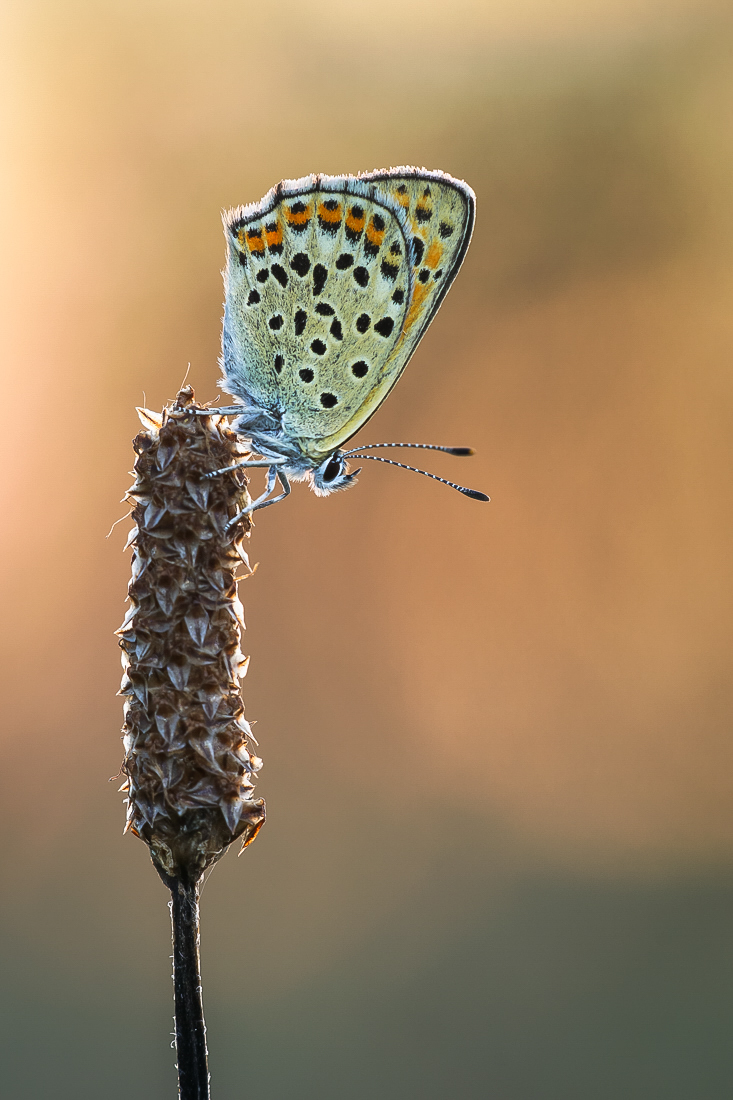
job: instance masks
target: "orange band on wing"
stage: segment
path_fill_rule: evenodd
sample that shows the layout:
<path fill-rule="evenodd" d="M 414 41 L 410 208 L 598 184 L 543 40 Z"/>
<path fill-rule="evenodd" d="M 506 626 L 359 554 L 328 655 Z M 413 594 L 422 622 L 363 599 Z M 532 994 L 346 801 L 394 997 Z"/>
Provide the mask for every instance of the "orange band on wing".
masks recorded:
<path fill-rule="evenodd" d="M 417 282 L 410 305 L 404 324 L 403 335 L 405 334 L 418 318 L 421 312 L 424 301 L 429 292 L 429 286 Z"/>
<path fill-rule="evenodd" d="M 337 205 L 335 209 L 327 209 L 323 202 L 318 205 L 318 215 L 321 220 L 328 223 L 334 224 L 340 222 L 342 215 L 342 210 L 340 205 Z"/>
<path fill-rule="evenodd" d="M 309 204 L 304 211 L 295 212 L 292 208 L 286 207 L 284 209 L 286 219 L 291 226 L 304 226 L 309 222 L 312 216 L 312 208 Z"/>
<path fill-rule="evenodd" d="M 385 229 L 379 230 L 377 229 L 374 223 L 374 219 L 372 216 L 366 231 L 366 237 L 371 244 L 379 248 L 382 244 L 385 233 Z"/>
<path fill-rule="evenodd" d="M 431 243 L 424 260 L 424 264 L 428 267 L 432 269 L 437 267 L 443 254 L 443 247 L 439 241 L 435 240 Z"/>
<path fill-rule="evenodd" d="M 346 227 L 350 230 L 356 233 L 360 233 L 363 229 L 365 224 L 365 215 L 362 213 L 361 217 L 354 216 L 353 209 L 350 209 L 346 219 Z"/>
<path fill-rule="evenodd" d="M 262 237 L 262 233 L 261 229 L 246 230 L 246 243 L 249 250 L 254 253 L 260 253 L 264 251 L 265 245 Z"/>
<path fill-rule="evenodd" d="M 280 222 L 278 221 L 274 230 L 272 230 L 266 227 L 266 237 L 268 248 L 278 247 L 282 245 L 283 237 L 282 226 Z"/>

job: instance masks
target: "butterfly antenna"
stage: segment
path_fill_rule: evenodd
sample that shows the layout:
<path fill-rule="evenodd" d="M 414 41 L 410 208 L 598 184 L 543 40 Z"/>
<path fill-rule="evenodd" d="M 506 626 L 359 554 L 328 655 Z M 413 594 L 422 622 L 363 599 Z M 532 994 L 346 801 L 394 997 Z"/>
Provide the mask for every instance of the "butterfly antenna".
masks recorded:
<path fill-rule="evenodd" d="M 396 447 L 401 448 L 425 449 L 443 452 L 458 456 L 469 456 L 474 454 L 473 449 L 465 447 L 451 447 L 439 445 L 416 443 L 406 443 L 393 442 L 389 443 L 381 443 L 365 444 L 355 448 L 353 450 L 344 452 L 344 457 L 358 453 L 368 449 L 381 448 L 392 448 Z"/>
<path fill-rule="evenodd" d="M 429 472 L 392 460 L 378 456 L 374 456 L 362 454 L 357 454 L 353 451 L 347 453 L 360 459 L 366 459 L 381 462 L 424 475 L 448 486 L 471 498 L 483 501 L 489 501 L 490 499 L 486 494 L 459 485 Z M 448 450 L 448 448 L 440 448 L 436 447 L 435 449 Z M 412 445 L 415 446 L 430 446 L 428 445 Z"/>

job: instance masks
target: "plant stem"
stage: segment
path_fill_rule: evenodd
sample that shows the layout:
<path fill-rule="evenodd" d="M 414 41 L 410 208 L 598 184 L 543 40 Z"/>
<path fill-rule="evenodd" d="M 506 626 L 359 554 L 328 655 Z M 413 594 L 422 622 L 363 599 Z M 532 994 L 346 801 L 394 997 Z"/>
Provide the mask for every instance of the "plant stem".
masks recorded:
<path fill-rule="evenodd" d="M 172 899 L 170 904 L 173 940 L 175 1023 L 175 1033 L 179 1086 L 179 1100 L 210 1100 L 209 1078 L 199 956 L 199 885 L 202 879 L 186 882 L 180 878 L 170 878 L 168 882 Z"/>
<path fill-rule="evenodd" d="M 125 698 L 124 763 L 128 804 L 127 829 L 147 843 L 155 869 L 171 893 L 174 971 L 175 1033 L 180 1100 L 210 1100 L 210 1094 L 199 960 L 199 891 L 203 875 L 238 838 L 246 848 L 265 821 L 264 800 L 253 798 L 254 778 L 261 765 L 246 718 L 239 684 L 247 665 L 242 651 L 243 609 L 237 595 L 238 572 L 249 563 L 244 545 L 252 523 L 241 511 L 249 502 L 246 477 L 237 465 L 247 450 L 219 413 L 196 404 L 192 388 L 183 387 L 174 403 L 161 413 L 139 409 L 144 430 L 135 437 L 135 481 L 128 494 L 134 518 L 132 578 L 128 590 L 130 606 L 119 634 L 125 672 L 120 692 Z M 235 473 L 211 479 L 211 474 L 231 466 Z"/>

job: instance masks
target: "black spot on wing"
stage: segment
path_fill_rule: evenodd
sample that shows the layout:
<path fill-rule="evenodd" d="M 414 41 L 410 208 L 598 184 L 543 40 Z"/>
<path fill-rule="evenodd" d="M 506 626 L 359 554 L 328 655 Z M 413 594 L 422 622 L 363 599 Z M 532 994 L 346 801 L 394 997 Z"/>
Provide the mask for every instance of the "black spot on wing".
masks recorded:
<path fill-rule="evenodd" d="M 260 296 L 259 292 L 255 289 L 250 291 L 247 301 L 247 305 L 250 306 L 254 305 L 260 302 Z"/>
<path fill-rule="evenodd" d="M 271 273 L 273 276 L 283 288 L 287 286 L 288 282 L 288 275 L 282 266 L 278 262 L 271 265 Z"/>
<path fill-rule="evenodd" d="M 354 375 L 359 378 L 363 378 L 368 372 L 368 365 L 365 361 L 361 360 L 352 364 L 351 369 Z"/>
<path fill-rule="evenodd" d="M 290 262 L 290 266 L 296 273 L 301 278 L 305 277 L 309 270 L 311 265 L 311 262 L 308 256 L 302 252 L 294 254 Z"/>
<path fill-rule="evenodd" d="M 338 398 L 332 393 L 325 392 L 320 395 L 321 404 L 326 408 L 333 408 L 338 402 Z"/>
<path fill-rule="evenodd" d="M 280 329 L 284 323 L 282 315 L 276 314 L 269 319 L 268 323 L 270 328 L 274 331 L 276 331 Z"/>
<path fill-rule="evenodd" d="M 324 355 L 327 349 L 326 345 L 321 339 L 316 339 L 312 341 L 310 346 L 312 351 L 316 354 L 320 356 Z"/>
<path fill-rule="evenodd" d="M 321 264 L 316 264 L 313 271 L 313 292 L 314 296 L 318 296 L 322 291 L 326 282 L 328 274 L 326 267 Z"/>
<path fill-rule="evenodd" d="M 294 325 L 295 335 L 298 336 L 302 335 L 307 323 L 307 314 L 304 310 L 300 309 L 296 311 L 294 319 Z"/>
<path fill-rule="evenodd" d="M 343 253 L 336 259 L 336 268 L 343 271 L 353 265 L 354 261 L 353 257 L 348 253 Z"/>
<path fill-rule="evenodd" d="M 394 326 L 394 320 L 390 317 L 385 316 L 374 324 L 374 330 L 381 336 L 385 338 L 389 337 L 393 330 Z"/>
<path fill-rule="evenodd" d="M 362 266 L 359 266 L 354 269 L 353 276 L 358 285 L 364 288 L 368 285 L 369 279 L 369 274 L 366 268 Z"/>

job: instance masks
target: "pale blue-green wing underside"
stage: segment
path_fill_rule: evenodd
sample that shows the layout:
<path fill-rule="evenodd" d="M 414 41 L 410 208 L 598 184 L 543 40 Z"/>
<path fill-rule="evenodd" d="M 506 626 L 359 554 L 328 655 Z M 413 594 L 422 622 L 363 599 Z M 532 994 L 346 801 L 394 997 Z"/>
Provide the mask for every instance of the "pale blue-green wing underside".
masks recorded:
<path fill-rule="evenodd" d="M 361 179 L 375 183 L 381 192 L 400 206 L 405 214 L 412 239 L 413 269 L 413 293 L 397 357 L 400 363 L 398 374 L 403 369 L 436 313 L 459 270 L 469 246 L 475 221 L 475 194 L 467 184 L 442 172 L 409 167 L 400 167 L 366 174 Z"/>
<path fill-rule="evenodd" d="M 348 440 L 378 408 L 396 382 L 460 267 L 473 227 L 474 198 L 471 188 L 441 173 L 403 168 L 357 177 L 311 177 L 278 185 L 258 204 L 231 211 L 225 216 L 228 248 L 223 346 L 224 387 L 247 403 L 271 413 L 279 427 L 278 434 L 313 464 Z"/>
<path fill-rule="evenodd" d="M 223 347 L 224 387 L 247 403 L 271 413 L 279 425 L 278 433 L 314 462 L 323 451 L 323 441 L 330 437 L 347 437 L 357 429 L 345 427 L 363 420 L 363 410 L 381 384 L 385 367 L 401 335 L 412 296 L 412 258 L 406 221 L 400 206 L 352 177 L 334 178 L 312 177 L 276 187 L 261 204 L 229 212 L 225 218 L 228 246 Z"/>

